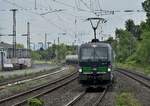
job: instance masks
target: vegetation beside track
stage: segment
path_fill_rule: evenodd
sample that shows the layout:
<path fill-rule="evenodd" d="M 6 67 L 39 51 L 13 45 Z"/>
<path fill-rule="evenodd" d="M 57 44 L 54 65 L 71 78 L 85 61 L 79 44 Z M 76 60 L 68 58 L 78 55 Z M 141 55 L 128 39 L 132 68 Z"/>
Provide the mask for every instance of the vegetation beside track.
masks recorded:
<path fill-rule="evenodd" d="M 32 98 L 28 100 L 28 106 L 44 106 L 44 102 L 41 100 L 37 98 Z"/>
<path fill-rule="evenodd" d="M 10 75 L 7 77 L 3 75 L 0 75 L 0 83 L 2 83 L 8 81 L 14 80 L 17 79 L 15 80 L 20 79 L 32 78 L 38 76 L 39 76 L 39 75 L 48 73 L 53 70 L 60 68 L 60 66 L 56 66 L 58 67 L 55 67 L 51 69 L 46 69 L 40 70 L 37 72 L 31 72 L 30 69 L 27 71 L 26 71 L 23 73 L 19 75 L 17 74 Z"/>
<path fill-rule="evenodd" d="M 116 39 L 110 38 L 108 40 L 109 44 L 110 42 L 115 51 L 116 55 L 116 61 L 122 64 L 118 64 L 123 68 L 128 68 L 132 70 L 140 70 L 144 72 L 142 73 L 149 74 L 150 74 L 150 37 L 150 29 L 149 31 L 150 25 L 150 12 L 149 14 L 150 8 L 150 0 L 145 0 L 142 4 L 143 10 L 145 10 L 147 18 L 146 21 L 144 21 L 137 25 L 135 24 L 134 20 L 130 19 L 125 22 L 125 29 L 116 29 L 115 36 Z"/>
<path fill-rule="evenodd" d="M 124 63 L 119 63 L 118 62 L 117 67 L 120 68 L 136 71 L 142 73 L 148 76 L 150 76 L 150 66 L 148 65 L 137 64 L 133 63 L 135 64 L 129 63 L 124 64 L 126 63 L 122 64 Z"/>
<path fill-rule="evenodd" d="M 62 43 L 62 44 L 57 45 L 55 44 L 51 45 L 53 46 L 48 47 L 48 49 L 44 50 L 46 49 L 40 48 L 39 50 L 35 51 L 31 51 L 32 57 L 33 60 L 48 61 L 52 60 L 52 62 L 56 60 L 58 61 L 59 59 L 59 61 L 64 60 L 66 55 L 70 54 L 74 54 L 76 52 L 76 48 L 77 47 L 73 46 L 66 45 Z"/>
<path fill-rule="evenodd" d="M 132 93 L 128 92 L 123 92 L 119 94 L 116 96 L 116 106 L 141 106 L 141 105 L 137 99 L 136 99 Z"/>
<path fill-rule="evenodd" d="M 75 71 L 74 67 L 71 67 L 70 65 L 69 69 L 64 69 L 66 70 L 59 73 L 58 71 L 58 73 L 54 75 L 50 75 L 46 77 L 36 80 L 29 81 L 24 83 L 15 85 L 9 86 L 4 89 L 3 88 L 0 92 L 0 98 L 8 97 L 9 96 L 13 94 L 17 94 L 17 93 L 31 89 L 35 87 L 37 87 L 41 85 L 43 85 L 49 83 L 49 81 L 55 80 L 59 78 L 74 72 Z"/>

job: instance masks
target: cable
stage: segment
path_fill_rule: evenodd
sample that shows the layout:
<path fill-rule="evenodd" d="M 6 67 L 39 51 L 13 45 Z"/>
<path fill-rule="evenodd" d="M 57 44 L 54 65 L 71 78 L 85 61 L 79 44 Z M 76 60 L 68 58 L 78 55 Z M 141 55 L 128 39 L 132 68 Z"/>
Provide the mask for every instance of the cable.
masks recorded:
<path fill-rule="evenodd" d="M 48 4 L 50 10 L 52 10 L 52 9 L 51 5 L 46 1 L 48 0 L 44 0 L 46 4 Z"/>
<path fill-rule="evenodd" d="M 100 15 L 98 15 L 86 4 L 83 0 L 79 0 L 86 6 L 86 8 L 90 10 L 94 15 L 98 16 Z"/>
<path fill-rule="evenodd" d="M 50 22 L 52 21 L 45 18 L 45 17 L 35 12 L 30 11 L 26 11 L 36 15 L 40 16 L 42 18 L 47 22 L 53 25 L 57 28 L 61 30 L 66 32 L 66 30 L 65 30 L 59 26 L 55 24 L 52 22 Z M 13 3 L 7 0 L 2 0 L 5 1 L 10 4 L 22 9 L 26 9 L 25 8 L 15 3 Z"/>
<path fill-rule="evenodd" d="M 60 1 L 54 0 L 50 0 L 52 1 L 60 4 L 65 6 L 70 7 L 74 9 L 76 8 L 73 6 Z"/>
<path fill-rule="evenodd" d="M 102 10 L 102 8 L 99 0 L 98 1 L 99 9 Z"/>
<path fill-rule="evenodd" d="M 91 10 L 89 6 L 82 0 L 79 0 L 90 10 Z"/>

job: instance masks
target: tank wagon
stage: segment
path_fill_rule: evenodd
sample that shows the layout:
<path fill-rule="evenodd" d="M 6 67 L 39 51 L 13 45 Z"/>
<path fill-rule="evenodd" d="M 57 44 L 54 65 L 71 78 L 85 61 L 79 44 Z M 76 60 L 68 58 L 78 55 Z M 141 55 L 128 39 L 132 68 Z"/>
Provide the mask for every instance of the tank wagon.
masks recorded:
<path fill-rule="evenodd" d="M 79 75 L 79 83 L 83 85 L 84 86 L 91 87 L 93 86 L 102 87 L 106 85 L 108 85 L 112 83 L 114 78 L 112 73 L 114 64 L 114 55 L 112 47 L 107 43 L 99 42 L 97 39 L 95 42 L 95 40 L 89 43 L 83 44 L 82 44 L 79 49 L 79 69 L 78 67 Z"/>
<path fill-rule="evenodd" d="M 66 58 L 66 64 L 78 64 L 78 55 L 67 55 Z"/>

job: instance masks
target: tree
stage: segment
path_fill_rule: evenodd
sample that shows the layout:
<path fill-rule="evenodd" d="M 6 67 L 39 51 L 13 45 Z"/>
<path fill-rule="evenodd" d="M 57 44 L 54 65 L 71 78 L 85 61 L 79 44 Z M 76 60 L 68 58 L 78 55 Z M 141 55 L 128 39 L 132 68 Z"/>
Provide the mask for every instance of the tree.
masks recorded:
<path fill-rule="evenodd" d="M 139 45 L 137 51 L 136 55 L 137 61 L 138 62 L 142 64 L 145 64 L 150 63 L 150 32 L 144 32 L 142 36 L 143 36 L 142 40 L 143 39 Z"/>
<path fill-rule="evenodd" d="M 147 18 L 150 19 L 150 12 L 149 14 L 150 10 L 150 0 L 145 0 L 142 4 L 143 9 L 147 12 Z"/>
<path fill-rule="evenodd" d="M 126 31 L 120 29 L 119 31 L 117 28 L 117 32 L 118 36 L 117 34 L 118 38 L 117 44 L 116 48 L 117 47 L 116 49 L 117 59 L 119 62 L 123 62 L 130 56 L 135 52 L 136 48 L 136 40 L 135 39 L 130 32 Z"/>
<path fill-rule="evenodd" d="M 117 40 L 112 37 L 110 37 L 105 41 L 110 44 L 114 50 L 115 52 L 116 50 L 117 44 Z"/>
<path fill-rule="evenodd" d="M 140 40 L 141 38 L 141 33 L 142 33 L 141 29 L 139 25 L 135 25 L 133 20 L 131 19 L 130 19 L 125 22 L 125 26 L 126 30 L 132 34 L 137 40 Z"/>
<path fill-rule="evenodd" d="M 135 25 L 133 20 L 131 19 L 127 20 L 125 23 L 125 27 L 127 31 L 132 33 L 133 34 L 134 33 L 134 29 Z"/>
<path fill-rule="evenodd" d="M 31 51 L 31 56 L 33 60 L 40 60 L 41 59 L 41 55 L 36 51 Z"/>
<path fill-rule="evenodd" d="M 16 44 L 16 48 L 24 48 L 24 45 L 22 44 Z"/>
<path fill-rule="evenodd" d="M 143 9 L 146 11 L 146 15 L 148 19 L 147 18 L 147 22 L 150 26 L 150 0 L 145 0 L 142 4 Z"/>

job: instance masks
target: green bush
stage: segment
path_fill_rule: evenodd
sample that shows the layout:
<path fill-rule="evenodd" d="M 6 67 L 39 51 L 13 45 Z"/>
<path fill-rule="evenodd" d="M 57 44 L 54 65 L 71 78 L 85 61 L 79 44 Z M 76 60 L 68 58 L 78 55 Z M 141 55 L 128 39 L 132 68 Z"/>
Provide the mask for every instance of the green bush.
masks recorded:
<path fill-rule="evenodd" d="M 28 100 L 28 106 L 44 106 L 44 102 L 41 100 L 37 98 L 32 98 Z"/>

